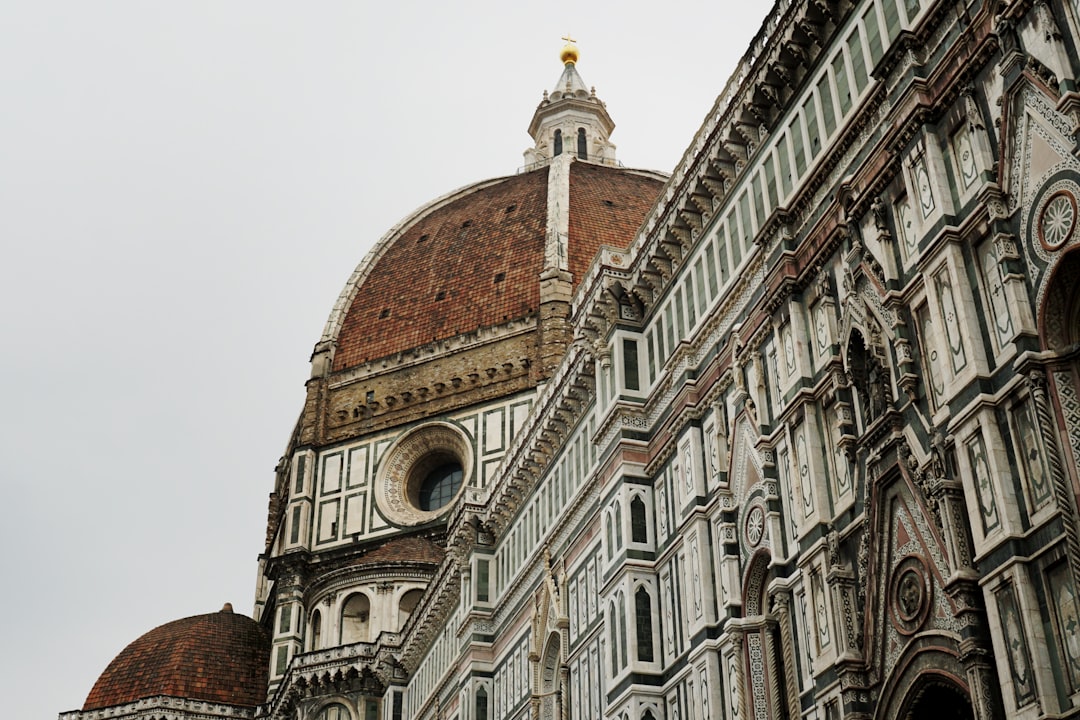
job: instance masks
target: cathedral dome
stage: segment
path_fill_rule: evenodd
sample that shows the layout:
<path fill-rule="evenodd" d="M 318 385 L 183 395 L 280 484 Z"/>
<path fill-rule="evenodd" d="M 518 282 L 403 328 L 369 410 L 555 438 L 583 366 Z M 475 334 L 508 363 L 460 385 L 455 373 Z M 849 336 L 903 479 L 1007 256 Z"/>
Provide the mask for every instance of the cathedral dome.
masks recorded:
<path fill-rule="evenodd" d="M 270 640 L 260 625 L 251 618 L 233 612 L 230 604 L 218 612 L 185 618 L 162 625 L 148 632 L 127 646 L 109 665 L 96 682 L 82 709 L 87 711 L 120 705 L 156 696 L 168 696 L 218 703 L 251 707 L 265 701 L 270 651 Z"/>
<path fill-rule="evenodd" d="M 552 235 L 557 235 L 558 263 L 570 272 L 575 288 L 601 244 L 625 248 L 652 206 L 665 178 L 658 174 L 587 162 L 573 161 L 564 177 L 553 162 L 531 171 L 468 186 L 424 206 L 389 232 L 359 265 L 336 304 L 323 340 L 337 340 L 332 370 L 339 371 L 417 347 L 510 322 L 535 319 L 540 302 L 540 273 L 552 263 Z"/>

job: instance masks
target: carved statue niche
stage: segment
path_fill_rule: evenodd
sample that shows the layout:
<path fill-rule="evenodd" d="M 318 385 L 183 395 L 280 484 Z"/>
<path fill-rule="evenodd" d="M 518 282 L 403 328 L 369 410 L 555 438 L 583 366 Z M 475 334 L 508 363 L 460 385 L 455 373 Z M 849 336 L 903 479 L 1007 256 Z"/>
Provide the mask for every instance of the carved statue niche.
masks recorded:
<path fill-rule="evenodd" d="M 884 360 L 884 354 L 878 346 L 881 342 L 880 333 L 871 329 L 871 337 L 868 342 L 859 329 L 852 328 L 847 347 L 846 360 L 848 378 L 858 394 L 866 427 L 880 417 L 892 403 L 891 386 L 888 367 Z"/>

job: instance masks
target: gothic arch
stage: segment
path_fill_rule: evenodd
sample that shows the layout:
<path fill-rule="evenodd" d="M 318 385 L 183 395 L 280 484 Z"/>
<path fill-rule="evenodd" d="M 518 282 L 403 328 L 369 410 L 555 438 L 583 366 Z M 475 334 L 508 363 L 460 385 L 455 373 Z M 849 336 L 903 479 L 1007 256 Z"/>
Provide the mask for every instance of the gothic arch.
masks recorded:
<path fill-rule="evenodd" d="M 1063 479 L 1071 479 L 1072 493 L 1058 490 L 1058 502 L 1072 509 L 1072 501 L 1069 497 L 1080 483 L 1080 247 L 1074 247 L 1057 260 L 1048 279 L 1038 320 L 1042 348 L 1052 355 L 1044 368 L 1045 378 L 1039 372 L 1029 375 L 1038 381 L 1033 383 L 1036 413 L 1055 416 L 1041 421 L 1044 425 L 1057 424 L 1056 436 L 1044 429 L 1044 441 L 1051 456 L 1059 448 L 1064 467 L 1062 471 Z M 1051 457 L 1052 466 L 1058 461 Z"/>
<path fill-rule="evenodd" d="M 874 714 L 874 720 L 912 719 L 929 715 L 926 711 L 928 707 L 935 707 L 933 716 L 948 720 L 963 718 L 967 720 L 974 717 L 970 692 L 961 663 L 956 640 L 942 633 L 927 633 L 906 648 L 890 675 L 882 684 L 883 691 Z"/>
<path fill-rule="evenodd" d="M 549 720 L 553 720 L 563 716 L 562 710 L 566 700 L 564 696 L 562 638 L 558 631 L 553 631 L 548 633 L 541 659 L 539 678 L 539 689 L 541 712 L 540 717 Z"/>
<path fill-rule="evenodd" d="M 763 548 L 754 553 L 747 564 L 747 568 L 743 585 L 743 601 L 744 617 L 761 616 L 767 612 L 766 589 L 771 559 L 771 553 L 767 548 Z"/>
<path fill-rule="evenodd" d="M 1039 318 L 1039 328 L 1043 349 L 1059 352 L 1067 352 L 1075 349 L 1080 340 L 1080 249 L 1074 249 L 1066 254 L 1056 265 L 1049 279 Z"/>
<path fill-rule="evenodd" d="M 882 415 L 891 405 L 894 398 L 893 383 L 894 374 L 888 346 L 891 339 L 889 323 L 884 321 L 864 299 L 853 290 L 845 297 L 840 341 L 841 357 L 847 378 L 859 400 L 865 424 L 868 425 Z"/>

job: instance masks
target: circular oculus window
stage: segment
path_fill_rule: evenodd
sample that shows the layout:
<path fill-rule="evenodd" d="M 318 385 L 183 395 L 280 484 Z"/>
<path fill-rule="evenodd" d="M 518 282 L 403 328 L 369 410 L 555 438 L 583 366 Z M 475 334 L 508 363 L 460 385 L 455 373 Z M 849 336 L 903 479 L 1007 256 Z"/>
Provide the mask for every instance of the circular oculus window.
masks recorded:
<path fill-rule="evenodd" d="M 761 542 L 763 538 L 765 530 L 765 514 L 763 508 L 759 505 L 754 505 L 747 514 L 744 526 L 745 536 L 750 547 L 757 547 Z"/>
<path fill-rule="evenodd" d="M 396 440 L 381 460 L 376 482 L 378 506 L 388 520 L 399 525 L 416 525 L 431 521 L 447 511 L 466 483 L 471 474 L 472 459 L 471 444 L 463 432 L 455 426 L 445 423 L 431 423 L 411 430 Z"/>
<path fill-rule="evenodd" d="M 1042 206 L 1038 221 L 1038 231 L 1039 239 L 1044 248 L 1050 251 L 1056 251 L 1065 245 L 1071 238 L 1075 230 L 1077 217 L 1077 203 L 1075 197 L 1066 190 L 1059 190 L 1051 195 Z"/>

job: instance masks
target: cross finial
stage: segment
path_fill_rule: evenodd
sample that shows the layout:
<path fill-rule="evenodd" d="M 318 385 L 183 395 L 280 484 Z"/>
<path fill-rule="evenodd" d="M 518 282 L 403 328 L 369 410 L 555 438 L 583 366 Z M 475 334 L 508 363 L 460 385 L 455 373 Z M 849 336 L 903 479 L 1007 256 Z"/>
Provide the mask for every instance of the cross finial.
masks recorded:
<path fill-rule="evenodd" d="M 575 43 L 576 42 L 568 32 L 562 39 L 566 42 L 560 54 L 560 58 L 564 64 L 570 65 L 575 64 L 578 58 L 578 50 Z"/>

